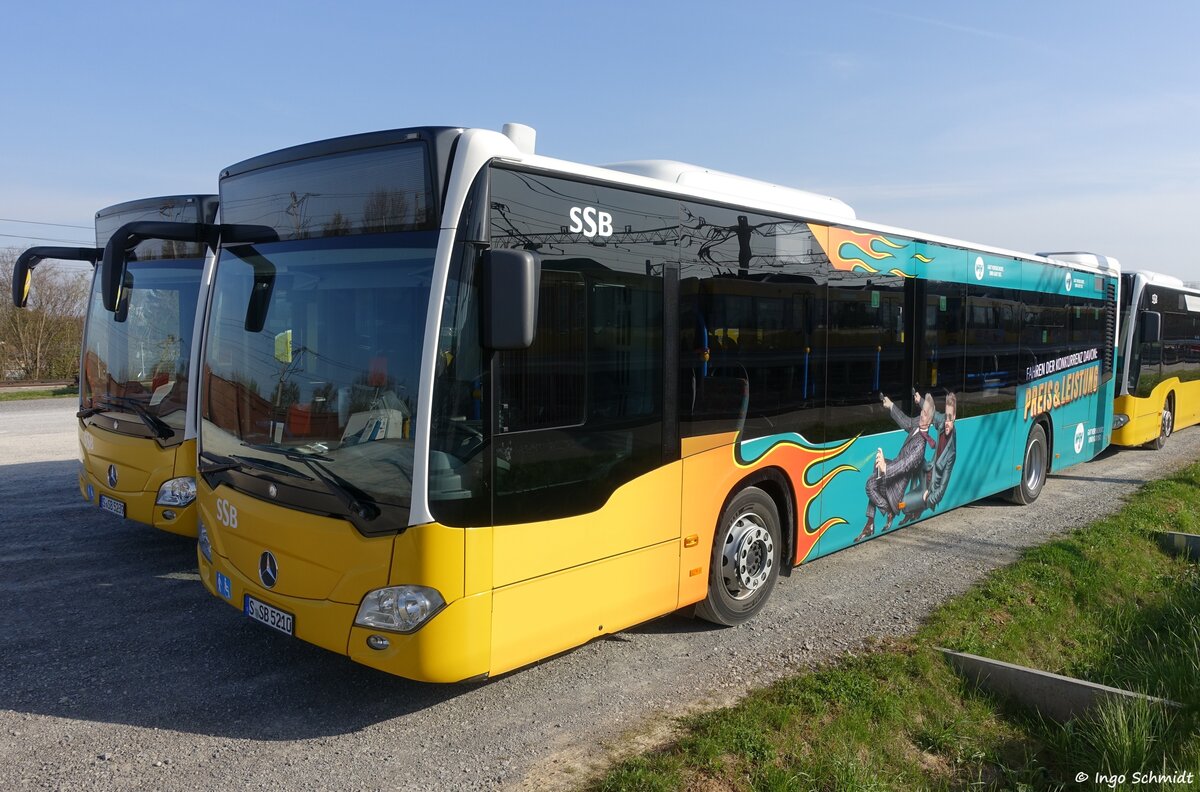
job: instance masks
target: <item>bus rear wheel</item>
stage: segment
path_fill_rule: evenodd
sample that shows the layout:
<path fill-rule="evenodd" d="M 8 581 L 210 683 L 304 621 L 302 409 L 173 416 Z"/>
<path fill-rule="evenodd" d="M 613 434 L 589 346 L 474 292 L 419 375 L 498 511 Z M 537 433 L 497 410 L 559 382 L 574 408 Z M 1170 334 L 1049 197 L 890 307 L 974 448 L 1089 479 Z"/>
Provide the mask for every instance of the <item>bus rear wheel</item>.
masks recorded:
<path fill-rule="evenodd" d="M 1148 444 L 1157 451 L 1162 449 L 1173 432 L 1174 421 L 1173 394 L 1166 399 L 1161 416 L 1160 427 L 1160 435 Z"/>
<path fill-rule="evenodd" d="M 775 585 L 779 570 L 782 547 L 779 516 L 775 503 L 767 493 L 756 487 L 747 487 L 736 494 L 723 511 L 714 540 L 711 556 L 707 598 L 696 606 L 696 615 L 711 622 L 726 626 L 733 626 L 749 620 L 763 607 Z"/>
<path fill-rule="evenodd" d="M 1009 499 L 1020 505 L 1028 505 L 1036 500 L 1044 486 L 1048 469 L 1048 448 L 1045 430 L 1040 423 L 1036 423 L 1031 427 L 1025 446 L 1020 482 L 1011 492 Z"/>

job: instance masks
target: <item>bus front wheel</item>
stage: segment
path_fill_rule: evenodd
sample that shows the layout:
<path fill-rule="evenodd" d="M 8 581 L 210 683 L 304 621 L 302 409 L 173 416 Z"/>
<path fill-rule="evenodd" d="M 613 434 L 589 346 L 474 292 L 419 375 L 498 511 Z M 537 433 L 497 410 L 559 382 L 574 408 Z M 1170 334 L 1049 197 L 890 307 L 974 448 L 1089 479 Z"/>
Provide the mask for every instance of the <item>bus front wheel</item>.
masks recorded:
<path fill-rule="evenodd" d="M 711 553 L 707 598 L 696 606 L 696 614 L 706 620 L 725 626 L 734 626 L 750 619 L 763 607 L 775 585 L 780 565 L 780 556 L 783 549 L 778 511 L 771 497 L 758 487 L 746 487 L 733 497 L 722 513 Z"/>
<path fill-rule="evenodd" d="M 1160 428 L 1160 435 L 1148 444 L 1157 451 L 1162 449 L 1173 432 L 1174 421 L 1173 394 L 1166 399 L 1161 415 Z"/>
<path fill-rule="evenodd" d="M 1010 500 L 1021 505 L 1026 505 L 1036 501 L 1045 483 L 1048 469 L 1048 448 L 1045 430 L 1040 423 L 1036 423 L 1031 427 L 1025 446 L 1020 483 L 1011 491 Z"/>

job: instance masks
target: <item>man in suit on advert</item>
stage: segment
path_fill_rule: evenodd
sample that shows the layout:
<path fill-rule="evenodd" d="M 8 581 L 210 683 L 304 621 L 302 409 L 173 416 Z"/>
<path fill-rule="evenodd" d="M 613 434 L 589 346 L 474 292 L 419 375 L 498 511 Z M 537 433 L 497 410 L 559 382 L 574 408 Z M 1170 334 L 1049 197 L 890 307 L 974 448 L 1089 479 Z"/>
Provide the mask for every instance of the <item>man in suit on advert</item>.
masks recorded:
<path fill-rule="evenodd" d="M 886 396 L 881 397 L 883 404 L 899 427 L 909 432 L 896 457 L 890 460 L 886 459 L 881 448 L 877 448 L 874 471 L 866 483 L 868 502 L 866 525 L 854 542 L 871 537 L 875 532 L 875 513 L 877 509 L 887 517 L 883 532 L 891 529 L 893 521 L 903 508 L 905 494 L 914 478 L 923 478 L 926 461 L 926 450 L 935 448 L 935 442 L 929 433 L 935 414 L 934 402 L 931 394 L 926 394 L 921 403 L 921 414 L 915 419 L 907 415 Z"/>

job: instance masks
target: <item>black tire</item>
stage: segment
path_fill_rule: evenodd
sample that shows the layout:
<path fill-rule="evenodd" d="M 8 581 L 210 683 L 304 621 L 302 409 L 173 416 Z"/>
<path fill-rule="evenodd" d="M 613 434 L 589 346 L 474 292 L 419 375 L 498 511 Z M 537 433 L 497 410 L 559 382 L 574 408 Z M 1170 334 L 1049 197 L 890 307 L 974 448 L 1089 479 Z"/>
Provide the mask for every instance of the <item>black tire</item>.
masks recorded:
<path fill-rule="evenodd" d="M 1009 499 L 1018 504 L 1025 505 L 1033 503 L 1039 495 L 1045 483 L 1049 467 L 1049 456 L 1048 445 L 1045 431 L 1041 424 L 1035 423 L 1031 428 L 1025 446 L 1020 482 L 1010 493 Z"/>
<path fill-rule="evenodd" d="M 710 567 L 707 598 L 696 606 L 696 616 L 720 625 L 734 626 L 750 619 L 763 607 L 775 586 L 780 568 L 783 549 L 779 517 L 775 503 L 764 491 L 756 487 L 748 487 L 736 493 L 722 513 L 714 539 Z"/>
<path fill-rule="evenodd" d="M 1166 399 L 1161 416 L 1159 436 L 1147 445 L 1155 450 L 1160 450 L 1165 447 L 1167 441 L 1173 432 L 1174 420 L 1174 397 L 1172 393 Z"/>

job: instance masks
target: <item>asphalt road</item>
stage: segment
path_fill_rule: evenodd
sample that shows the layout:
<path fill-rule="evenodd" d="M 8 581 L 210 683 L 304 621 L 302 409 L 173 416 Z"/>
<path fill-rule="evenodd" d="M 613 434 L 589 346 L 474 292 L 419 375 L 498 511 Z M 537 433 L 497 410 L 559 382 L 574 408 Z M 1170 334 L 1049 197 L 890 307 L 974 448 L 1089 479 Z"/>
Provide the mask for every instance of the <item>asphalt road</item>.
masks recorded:
<path fill-rule="evenodd" d="M 1027 509 L 989 500 L 807 565 L 779 584 L 765 611 L 748 626 L 721 630 L 676 614 L 489 682 L 438 687 L 395 679 L 258 626 L 203 591 L 196 574 L 194 542 L 103 514 L 79 499 L 73 399 L 0 403 L 0 780 L 1 789 L 440 789 L 572 786 L 615 753 L 655 740 L 677 712 L 729 701 L 746 689 L 857 647 L 874 637 L 909 632 L 932 607 L 1030 546 L 1112 510 L 1140 483 L 1200 457 L 1200 429 L 1181 432 L 1160 452 L 1122 450 L 1052 477 L 1039 501 Z"/>

